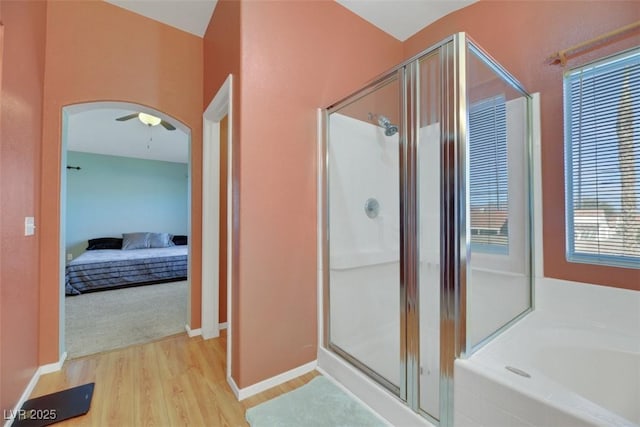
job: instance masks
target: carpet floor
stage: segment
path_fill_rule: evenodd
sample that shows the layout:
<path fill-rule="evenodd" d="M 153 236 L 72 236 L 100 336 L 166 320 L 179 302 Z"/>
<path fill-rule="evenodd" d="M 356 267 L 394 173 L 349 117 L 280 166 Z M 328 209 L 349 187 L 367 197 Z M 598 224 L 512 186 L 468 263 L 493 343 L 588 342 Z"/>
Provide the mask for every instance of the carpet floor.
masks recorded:
<path fill-rule="evenodd" d="M 299 388 L 256 406 L 247 410 L 246 418 L 251 427 L 297 427 L 301 426 L 310 427 L 377 427 L 387 426 L 388 424 L 325 377 L 318 376 Z"/>
<path fill-rule="evenodd" d="M 186 281 L 175 282 L 89 293 L 65 298 L 66 344 L 67 358 L 73 358 L 151 341 L 182 332 L 187 321 L 188 285 Z"/>

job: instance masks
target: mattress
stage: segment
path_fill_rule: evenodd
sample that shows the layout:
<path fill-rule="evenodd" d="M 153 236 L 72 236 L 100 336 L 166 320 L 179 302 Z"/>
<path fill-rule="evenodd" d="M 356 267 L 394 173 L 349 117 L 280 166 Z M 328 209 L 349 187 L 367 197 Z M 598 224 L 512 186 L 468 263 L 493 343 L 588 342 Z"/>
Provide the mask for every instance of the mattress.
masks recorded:
<path fill-rule="evenodd" d="M 166 248 L 140 249 L 134 250 L 97 250 L 87 251 L 66 265 L 65 290 L 67 295 L 76 295 L 87 292 L 179 280 L 187 279 L 187 246 L 174 246 Z"/>

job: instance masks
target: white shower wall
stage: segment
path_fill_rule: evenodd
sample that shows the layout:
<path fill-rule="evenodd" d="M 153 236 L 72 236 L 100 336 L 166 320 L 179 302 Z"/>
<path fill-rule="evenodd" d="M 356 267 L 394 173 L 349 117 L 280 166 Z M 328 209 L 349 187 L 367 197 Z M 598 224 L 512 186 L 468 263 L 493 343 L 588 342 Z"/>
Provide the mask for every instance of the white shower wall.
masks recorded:
<path fill-rule="evenodd" d="M 398 135 L 386 137 L 382 128 L 335 112 L 331 116 L 329 156 L 329 180 L 330 304 L 330 340 L 394 384 L 399 385 L 400 323 L 399 276 L 399 172 Z M 365 212 L 365 203 L 371 197 L 379 202 L 379 215 L 370 219 Z"/>
<path fill-rule="evenodd" d="M 335 268 L 344 268 L 398 261 L 399 253 L 399 173 L 398 134 L 388 137 L 384 135 L 384 130 L 378 126 L 335 113 L 331 117 L 329 157 L 330 191 L 329 198 L 330 246 L 331 266 Z M 376 218 L 370 219 L 365 212 L 365 202 L 370 198 L 374 198 L 379 202 L 380 210 Z"/>

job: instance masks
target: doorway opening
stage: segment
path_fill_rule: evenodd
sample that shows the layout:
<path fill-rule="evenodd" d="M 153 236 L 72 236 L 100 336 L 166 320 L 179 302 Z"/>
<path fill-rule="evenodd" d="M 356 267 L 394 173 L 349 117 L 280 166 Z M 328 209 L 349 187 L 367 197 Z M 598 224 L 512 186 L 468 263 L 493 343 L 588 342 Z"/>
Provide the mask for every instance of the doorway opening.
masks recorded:
<path fill-rule="evenodd" d="M 62 117 L 60 260 L 60 347 L 71 358 L 150 341 L 184 331 L 189 314 L 191 271 L 189 236 L 191 228 L 190 190 L 191 186 L 190 129 L 174 118 L 146 106 L 122 102 L 91 102 L 64 107 Z"/>
<path fill-rule="evenodd" d="M 234 256 L 233 211 L 233 158 L 233 100 L 232 93 L 233 77 L 229 75 L 203 114 L 203 211 L 202 231 L 203 235 L 202 256 L 202 335 L 204 339 L 219 337 L 221 329 L 226 328 L 227 354 L 227 379 L 231 384 L 232 344 L 232 314 L 231 310 Z"/>

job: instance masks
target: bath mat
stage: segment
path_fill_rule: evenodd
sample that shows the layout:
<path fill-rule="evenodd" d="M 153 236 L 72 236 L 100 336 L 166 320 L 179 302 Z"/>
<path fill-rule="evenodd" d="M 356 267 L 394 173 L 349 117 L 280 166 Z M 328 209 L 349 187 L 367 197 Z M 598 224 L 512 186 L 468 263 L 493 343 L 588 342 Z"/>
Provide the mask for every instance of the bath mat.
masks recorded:
<path fill-rule="evenodd" d="M 367 408 L 352 398 L 329 380 L 322 376 L 318 376 L 303 386 L 247 410 L 246 419 L 252 427 L 366 427 L 374 427 L 387 425 Z"/>

